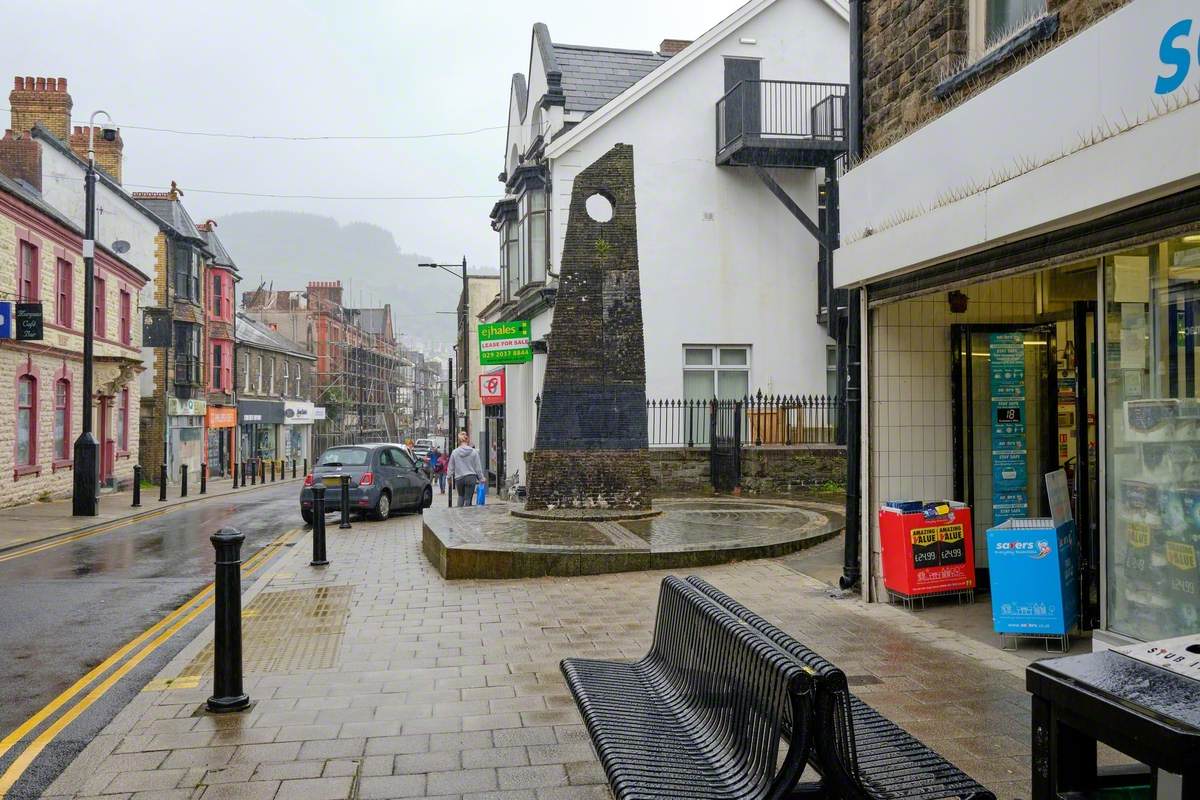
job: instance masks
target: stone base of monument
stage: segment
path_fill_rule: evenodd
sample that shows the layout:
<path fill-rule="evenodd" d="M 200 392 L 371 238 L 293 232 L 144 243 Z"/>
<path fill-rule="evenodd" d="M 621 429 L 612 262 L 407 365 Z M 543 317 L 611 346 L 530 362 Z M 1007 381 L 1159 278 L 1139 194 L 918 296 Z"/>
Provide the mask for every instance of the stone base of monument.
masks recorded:
<path fill-rule="evenodd" d="M 779 557 L 826 540 L 843 531 L 843 516 L 831 505 L 799 501 L 723 499 L 655 500 L 651 516 L 638 519 L 564 519 L 560 510 L 552 519 L 531 518 L 521 507 L 502 503 L 459 509 L 436 506 L 423 512 L 423 551 L 431 563 L 447 579 L 492 579 L 555 576 L 577 576 L 629 571 L 693 568 L 756 558 Z"/>
<path fill-rule="evenodd" d="M 539 509 L 519 508 L 511 511 L 512 515 L 520 518 L 549 521 L 580 522 L 601 522 L 648 519 L 660 515 L 661 511 L 653 509 L 616 509 L 594 508 L 557 508 Z"/>

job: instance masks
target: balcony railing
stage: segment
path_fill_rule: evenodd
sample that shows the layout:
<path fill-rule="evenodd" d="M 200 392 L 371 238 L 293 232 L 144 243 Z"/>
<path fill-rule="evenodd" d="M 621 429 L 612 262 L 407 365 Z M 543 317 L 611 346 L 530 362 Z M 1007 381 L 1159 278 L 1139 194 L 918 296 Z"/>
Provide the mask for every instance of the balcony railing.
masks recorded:
<path fill-rule="evenodd" d="M 792 150 L 810 148 L 835 152 L 845 146 L 848 128 L 848 86 L 844 84 L 766 80 L 745 80 L 735 85 L 716 103 L 716 136 L 718 160 L 735 148 L 749 146 L 770 146 Z"/>

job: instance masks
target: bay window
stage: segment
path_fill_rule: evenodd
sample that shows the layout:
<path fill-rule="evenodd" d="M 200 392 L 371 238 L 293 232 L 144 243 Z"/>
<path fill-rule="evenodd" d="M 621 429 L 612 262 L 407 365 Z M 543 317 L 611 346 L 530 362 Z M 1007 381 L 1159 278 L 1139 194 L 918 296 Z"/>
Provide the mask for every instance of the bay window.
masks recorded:
<path fill-rule="evenodd" d="M 519 225 L 515 218 L 510 217 L 504 224 L 504 232 L 505 262 L 507 266 L 507 291 L 510 298 L 514 296 L 521 285 L 520 280 L 520 256 L 518 242 Z"/>
<path fill-rule="evenodd" d="M 547 260 L 547 226 L 546 195 L 544 189 L 539 188 L 524 192 L 519 203 L 520 218 L 520 267 L 519 286 L 523 287 L 532 282 L 545 280 Z"/>

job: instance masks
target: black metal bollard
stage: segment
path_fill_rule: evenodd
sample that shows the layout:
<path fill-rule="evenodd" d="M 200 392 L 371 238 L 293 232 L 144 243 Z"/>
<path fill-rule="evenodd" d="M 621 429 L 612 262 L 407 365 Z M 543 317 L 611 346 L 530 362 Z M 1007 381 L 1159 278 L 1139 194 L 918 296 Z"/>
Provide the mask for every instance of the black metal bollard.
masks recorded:
<path fill-rule="evenodd" d="M 201 495 L 206 494 L 207 488 L 207 463 L 201 463 L 200 486 L 199 492 Z"/>
<path fill-rule="evenodd" d="M 291 470 L 291 476 L 293 480 L 297 477 L 297 463 L 295 459 L 293 459 L 291 465 L 292 469 Z"/>
<path fill-rule="evenodd" d="M 136 508 L 141 507 L 141 493 L 142 467 L 139 465 L 134 465 L 133 474 L 133 493 L 131 507 Z"/>
<path fill-rule="evenodd" d="M 217 713 L 242 710 L 249 706 L 249 698 L 243 690 L 242 665 L 240 549 L 245 537 L 237 529 L 225 528 L 209 537 L 214 547 L 216 571 L 214 587 L 215 607 L 214 652 L 214 692 L 207 702 L 207 710 Z"/>
<path fill-rule="evenodd" d="M 276 461 L 272 459 L 271 464 L 271 482 L 275 482 L 276 478 Z"/>
<path fill-rule="evenodd" d="M 180 497 L 185 499 L 188 495 L 188 467 L 186 463 L 181 466 L 181 484 Z"/>
<path fill-rule="evenodd" d="M 162 463 L 160 471 L 159 496 L 158 501 L 165 501 L 167 498 L 166 494 L 167 492 L 167 465 Z"/>
<path fill-rule="evenodd" d="M 265 485 L 266 481 L 266 462 L 260 459 L 259 462 L 259 482 Z"/>
<path fill-rule="evenodd" d="M 303 464 L 303 473 L 306 477 L 309 471 L 308 460 L 306 457 Z"/>
<path fill-rule="evenodd" d="M 256 462 L 251 462 L 250 467 L 251 486 L 256 486 L 257 484 L 258 466 Z"/>
<path fill-rule="evenodd" d="M 236 489 L 238 486 L 239 466 L 238 462 L 231 462 L 231 469 L 230 469 L 232 480 L 232 488 Z"/>
<path fill-rule="evenodd" d="M 339 529 L 349 529 L 352 527 L 349 520 L 349 483 L 350 479 L 349 475 L 340 475 L 340 512 L 341 510 Z"/>
<path fill-rule="evenodd" d="M 317 483 L 312 487 L 313 499 L 313 556 L 310 566 L 323 566 L 329 563 L 326 557 L 325 524 L 325 494 L 326 488 L 323 484 Z"/>

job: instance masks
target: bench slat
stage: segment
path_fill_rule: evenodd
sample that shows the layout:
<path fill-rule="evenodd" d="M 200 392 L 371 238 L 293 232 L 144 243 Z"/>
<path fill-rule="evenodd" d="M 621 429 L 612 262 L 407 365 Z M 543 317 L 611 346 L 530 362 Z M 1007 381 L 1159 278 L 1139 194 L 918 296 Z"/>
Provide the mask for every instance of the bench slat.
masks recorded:
<path fill-rule="evenodd" d="M 686 581 L 752 627 L 799 661 L 815 671 L 816 698 L 814 728 L 815 766 L 826 780 L 837 785 L 840 794 L 852 800 L 941 800 L 949 798 L 964 800 L 995 800 L 995 795 L 944 758 L 850 692 L 844 673 L 832 663 L 699 577 L 691 576 Z"/>

